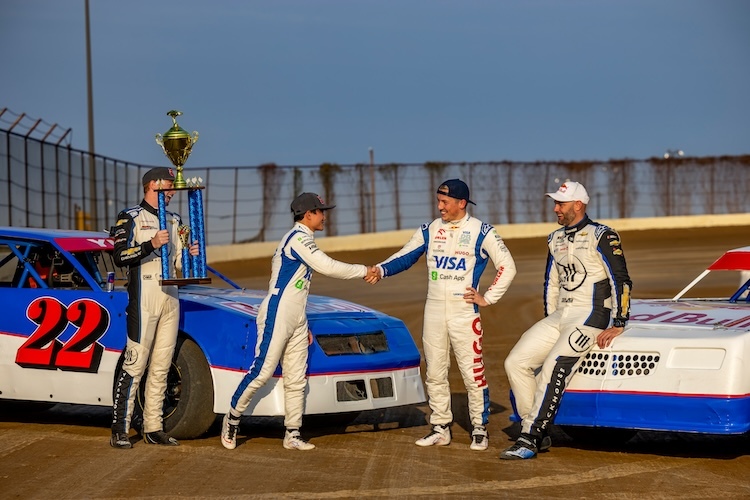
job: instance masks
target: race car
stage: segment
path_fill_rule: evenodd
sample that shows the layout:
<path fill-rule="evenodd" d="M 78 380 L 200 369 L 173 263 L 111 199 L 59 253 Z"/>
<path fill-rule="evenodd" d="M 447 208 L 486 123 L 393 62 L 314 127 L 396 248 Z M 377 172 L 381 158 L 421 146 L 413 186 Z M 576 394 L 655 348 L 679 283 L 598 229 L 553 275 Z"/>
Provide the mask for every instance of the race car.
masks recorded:
<path fill-rule="evenodd" d="M 4 307 L 0 319 L 0 402 L 14 400 L 111 406 L 114 379 L 126 340 L 127 279 L 124 270 L 116 267 L 112 258 L 113 240 L 105 233 L 78 231 L 0 227 L 0 302 Z M 423 403 L 425 398 L 420 372 L 420 354 L 404 322 L 361 305 L 333 298 L 310 295 L 307 312 L 313 339 L 309 353 L 309 383 L 306 395 L 306 414 L 354 413 L 367 410 Z M 179 337 L 164 403 L 164 430 L 178 438 L 195 438 L 206 432 L 219 414 L 227 413 L 232 394 L 254 359 L 256 340 L 256 314 L 266 291 L 243 289 L 216 272 L 227 284 L 220 286 L 191 285 L 179 287 L 180 313 Z M 284 414 L 282 373 L 278 367 L 273 379 L 261 391 L 245 415 L 276 416 Z M 114 273 L 114 283 L 108 283 L 109 273 Z"/>
<path fill-rule="evenodd" d="M 626 441 L 639 430 L 668 431 L 714 434 L 742 434 L 750 431 L 750 305 L 748 297 L 749 280 L 742 278 L 739 288 L 726 298 L 685 298 L 700 295 L 698 284 L 707 282 L 706 276 L 717 271 L 750 271 L 750 246 L 727 251 L 672 299 L 632 300 L 630 320 L 623 333 L 606 349 L 593 348 L 579 367 L 562 397 L 555 423 L 575 439 L 601 440 L 608 438 Z M 720 283 L 737 283 L 735 276 Z M 714 291 L 719 284 L 715 282 L 709 284 Z"/>

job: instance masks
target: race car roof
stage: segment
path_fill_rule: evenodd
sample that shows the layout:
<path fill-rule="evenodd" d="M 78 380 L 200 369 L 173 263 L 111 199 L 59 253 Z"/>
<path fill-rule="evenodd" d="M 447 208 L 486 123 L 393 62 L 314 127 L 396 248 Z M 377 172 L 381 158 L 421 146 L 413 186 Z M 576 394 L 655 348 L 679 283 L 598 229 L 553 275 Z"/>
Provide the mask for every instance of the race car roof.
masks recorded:
<path fill-rule="evenodd" d="M 54 241 L 64 250 L 71 252 L 75 252 L 99 250 L 113 250 L 113 241 L 106 232 L 101 232 L 36 228 L 6 227 L 0 227 L 0 236 L 4 237 L 24 239 L 32 239 L 46 241 Z"/>
<path fill-rule="evenodd" d="M 728 251 L 707 268 L 713 272 L 715 270 L 733 271 L 742 270 L 750 270 L 750 246 L 734 249 Z"/>

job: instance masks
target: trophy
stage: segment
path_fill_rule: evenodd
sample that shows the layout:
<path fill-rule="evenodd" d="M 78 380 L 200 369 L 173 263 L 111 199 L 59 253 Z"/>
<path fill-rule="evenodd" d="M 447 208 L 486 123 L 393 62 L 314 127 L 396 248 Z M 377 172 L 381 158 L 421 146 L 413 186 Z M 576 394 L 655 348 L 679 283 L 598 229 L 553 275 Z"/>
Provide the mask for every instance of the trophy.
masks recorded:
<path fill-rule="evenodd" d="M 186 188 L 186 182 L 183 177 L 183 166 L 191 153 L 192 147 L 197 141 L 199 136 L 198 132 L 194 131 L 192 136 L 178 125 L 176 119 L 182 112 L 175 110 L 171 110 L 166 114 L 171 117 L 173 121 L 173 125 L 164 135 L 160 134 L 156 134 L 156 141 L 162 148 L 165 154 L 176 168 L 177 173 L 174 181 L 173 186 L 178 189 Z"/>
<path fill-rule="evenodd" d="M 162 268 L 162 285 L 183 285 L 201 283 L 210 283 L 211 279 L 207 277 L 207 270 L 205 246 L 205 234 L 202 191 L 205 187 L 200 185 L 203 179 L 194 177 L 188 181 L 184 179 L 182 169 L 190 154 L 193 146 L 198 141 L 198 133 L 194 131 L 192 136 L 178 125 L 175 119 L 183 113 L 173 109 L 166 114 L 173 119 L 173 126 L 164 134 L 156 134 L 156 140 L 177 171 L 172 189 L 158 189 L 158 213 L 160 229 L 166 229 L 166 206 L 165 191 L 180 191 L 184 190 L 188 192 L 188 216 L 189 224 L 178 226 L 178 235 L 182 243 L 182 278 L 171 277 L 169 271 L 169 245 L 161 246 Z M 199 255 L 191 257 L 188 250 L 193 241 L 197 241 L 199 246 Z"/>

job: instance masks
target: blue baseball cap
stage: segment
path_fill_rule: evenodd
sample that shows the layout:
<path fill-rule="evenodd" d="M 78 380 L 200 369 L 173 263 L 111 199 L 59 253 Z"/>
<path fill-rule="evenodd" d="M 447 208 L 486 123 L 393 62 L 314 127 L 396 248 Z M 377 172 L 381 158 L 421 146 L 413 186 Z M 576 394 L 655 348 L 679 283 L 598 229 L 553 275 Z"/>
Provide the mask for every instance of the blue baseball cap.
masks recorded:
<path fill-rule="evenodd" d="M 438 194 L 442 194 L 453 198 L 466 200 L 469 204 L 477 205 L 472 201 L 470 199 L 470 192 L 467 184 L 459 179 L 449 179 L 441 184 L 437 191 Z"/>

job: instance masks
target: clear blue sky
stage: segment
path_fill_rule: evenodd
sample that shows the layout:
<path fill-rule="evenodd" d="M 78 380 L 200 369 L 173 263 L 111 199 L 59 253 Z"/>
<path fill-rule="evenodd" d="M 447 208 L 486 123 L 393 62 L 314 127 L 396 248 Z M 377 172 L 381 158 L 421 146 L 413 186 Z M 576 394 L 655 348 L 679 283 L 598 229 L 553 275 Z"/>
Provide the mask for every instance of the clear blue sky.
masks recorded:
<path fill-rule="evenodd" d="M 179 0 L 90 0 L 96 153 L 138 163 L 161 165 L 167 161 L 152 136 L 169 128 L 168 109 L 183 110 L 180 126 L 201 135 L 186 166 L 237 166 L 275 162 L 282 165 L 368 162 L 368 147 L 375 148 L 375 162 L 577 160 L 659 156 L 669 149 L 682 149 L 690 156 L 750 154 L 750 2 L 742 0 L 454 0 Z M 1 0 L 0 5 L 0 106 L 73 129 L 73 148 L 88 149 L 84 0 Z"/>

